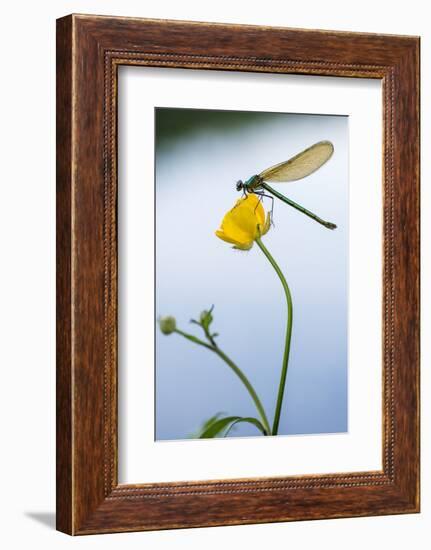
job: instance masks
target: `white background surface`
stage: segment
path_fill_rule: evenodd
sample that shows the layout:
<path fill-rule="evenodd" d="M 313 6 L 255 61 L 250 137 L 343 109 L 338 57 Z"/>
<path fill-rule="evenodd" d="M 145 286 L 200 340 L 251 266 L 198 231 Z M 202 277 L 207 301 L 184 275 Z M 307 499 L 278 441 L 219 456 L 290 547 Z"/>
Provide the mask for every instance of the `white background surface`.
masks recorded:
<path fill-rule="evenodd" d="M 423 431 L 422 514 L 418 515 L 352 519 L 131 534 L 94 536 L 74 539 L 54 531 L 54 357 L 54 289 L 55 87 L 55 18 L 71 12 L 95 13 L 345 30 L 411 34 L 422 35 L 422 125 L 422 151 L 431 150 L 430 97 L 431 32 L 426 2 L 363 1 L 355 4 L 336 0 L 287 3 L 268 0 L 263 3 L 220 1 L 213 3 L 185 0 L 178 2 L 160 0 L 72 1 L 59 0 L 40 4 L 18 0 L 3 6 L 2 47 L 3 57 L 0 117 L 2 162 L 0 214 L 2 263 L 0 293 L 2 370 L 3 378 L 0 392 L 2 497 L 0 502 L 1 544 L 8 549 L 31 547 L 48 549 L 77 548 L 205 548 L 264 547 L 355 549 L 386 547 L 393 549 L 428 549 L 430 537 L 425 538 L 431 521 L 430 480 L 430 339 L 424 337 L 422 351 L 422 384 L 423 388 L 422 427 Z M 422 172 L 423 311 L 422 326 L 425 336 L 431 331 L 431 278 L 430 167 L 424 154 Z"/>
<path fill-rule="evenodd" d="M 131 483 L 216 479 L 375 470 L 381 470 L 381 378 L 381 284 L 382 242 L 376 235 L 382 235 L 381 150 L 382 120 L 382 92 L 380 81 L 279 75 L 230 74 L 207 71 L 203 73 L 134 67 L 120 70 L 119 101 L 119 216 L 120 264 L 119 305 L 119 416 L 120 482 Z M 148 255 L 154 244 L 154 206 L 153 188 L 141 183 L 152 181 L 154 172 L 154 106 L 190 108 L 282 112 L 287 108 L 292 112 L 349 115 L 349 190 L 349 286 L 348 433 L 266 438 L 259 437 L 184 441 L 154 441 L 154 334 L 154 280 L 147 275 L 155 270 L 148 266 Z M 363 205 L 367 205 L 367 224 L 363 222 Z M 363 395 L 367 395 L 367 408 L 363 407 Z"/>

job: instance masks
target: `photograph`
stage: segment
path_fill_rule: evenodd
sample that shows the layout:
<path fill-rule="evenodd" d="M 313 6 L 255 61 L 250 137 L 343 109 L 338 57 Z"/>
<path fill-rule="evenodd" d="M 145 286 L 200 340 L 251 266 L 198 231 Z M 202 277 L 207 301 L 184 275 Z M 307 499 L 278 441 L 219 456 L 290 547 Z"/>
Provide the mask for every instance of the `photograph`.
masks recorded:
<path fill-rule="evenodd" d="M 348 274 L 349 252 L 349 116 L 338 115 L 155 107 L 155 321 L 157 325 L 155 353 L 155 440 L 307 435 L 348 432 Z"/>

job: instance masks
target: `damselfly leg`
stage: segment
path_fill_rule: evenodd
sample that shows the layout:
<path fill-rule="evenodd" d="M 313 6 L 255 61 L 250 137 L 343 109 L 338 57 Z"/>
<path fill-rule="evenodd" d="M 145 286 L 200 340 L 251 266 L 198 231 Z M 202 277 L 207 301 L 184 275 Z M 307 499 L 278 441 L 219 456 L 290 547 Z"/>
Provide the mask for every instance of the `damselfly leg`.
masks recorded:
<path fill-rule="evenodd" d="M 275 227 L 273 220 L 274 202 L 274 197 L 261 191 L 253 191 L 253 193 L 260 197 L 260 201 L 263 201 L 264 196 L 265 197 L 270 199 L 271 201 L 270 219 L 271 223 L 272 226 Z"/>

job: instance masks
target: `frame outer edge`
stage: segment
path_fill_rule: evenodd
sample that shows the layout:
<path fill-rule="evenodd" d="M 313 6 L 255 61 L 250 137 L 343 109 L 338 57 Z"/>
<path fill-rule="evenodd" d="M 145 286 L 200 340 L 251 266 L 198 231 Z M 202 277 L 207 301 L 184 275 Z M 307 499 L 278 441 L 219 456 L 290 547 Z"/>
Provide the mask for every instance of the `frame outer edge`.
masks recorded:
<path fill-rule="evenodd" d="M 412 39 L 411 49 L 399 62 L 397 83 L 398 107 L 395 126 L 397 143 L 395 152 L 402 160 L 402 166 L 399 166 L 396 211 L 396 233 L 397 259 L 395 284 L 396 288 L 396 328 L 400 340 L 405 343 L 400 352 L 399 362 L 406 365 L 405 369 L 399 369 L 399 393 L 397 401 L 398 408 L 396 417 L 401 449 L 398 455 L 398 471 L 404 474 L 400 481 L 400 489 L 405 496 L 412 512 L 420 512 L 420 418 L 420 225 L 420 175 L 419 171 L 420 153 L 420 116 L 419 111 L 420 89 L 420 39 Z"/>
<path fill-rule="evenodd" d="M 73 518 L 73 433 L 73 404 L 72 393 L 73 389 L 72 340 L 72 185 L 73 144 L 72 114 L 73 102 L 72 62 L 73 54 L 73 19 L 71 15 L 57 20 L 56 27 L 56 117 L 56 227 L 57 231 L 56 242 L 56 529 L 71 535 L 74 531 Z"/>

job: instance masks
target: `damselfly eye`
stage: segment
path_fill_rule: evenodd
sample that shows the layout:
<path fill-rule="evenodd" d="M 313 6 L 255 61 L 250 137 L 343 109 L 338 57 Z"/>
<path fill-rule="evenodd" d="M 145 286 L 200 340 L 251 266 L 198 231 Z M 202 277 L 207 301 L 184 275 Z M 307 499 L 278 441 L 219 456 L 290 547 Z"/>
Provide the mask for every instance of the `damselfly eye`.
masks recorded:
<path fill-rule="evenodd" d="M 242 181 L 240 180 L 238 180 L 236 184 L 236 190 L 239 191 L 244 188 L 242 187 L 244 186 Z"/>

